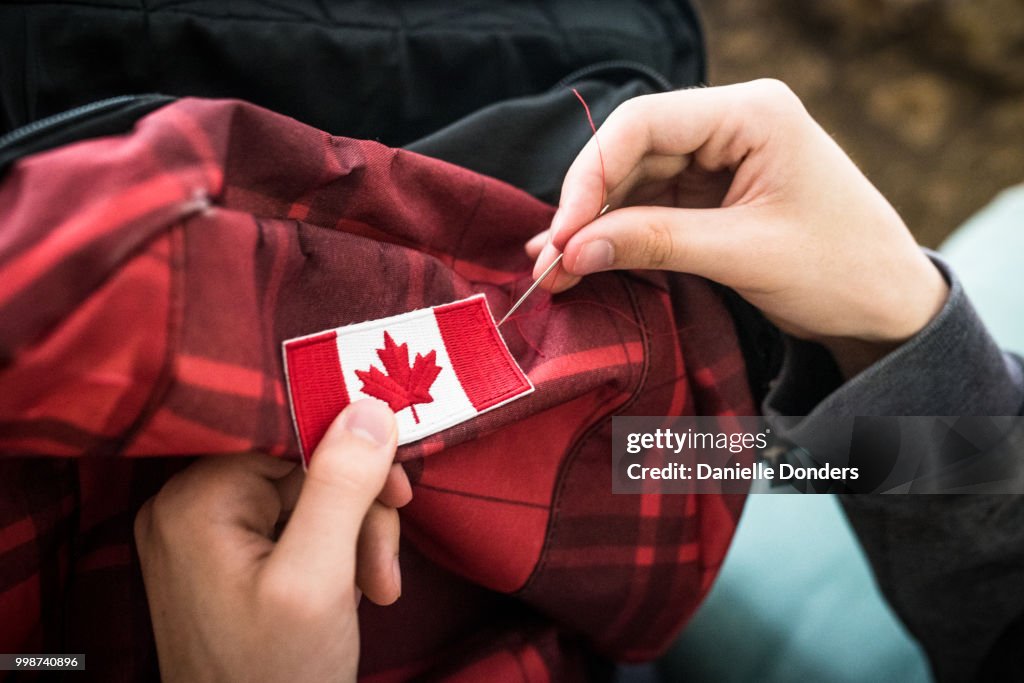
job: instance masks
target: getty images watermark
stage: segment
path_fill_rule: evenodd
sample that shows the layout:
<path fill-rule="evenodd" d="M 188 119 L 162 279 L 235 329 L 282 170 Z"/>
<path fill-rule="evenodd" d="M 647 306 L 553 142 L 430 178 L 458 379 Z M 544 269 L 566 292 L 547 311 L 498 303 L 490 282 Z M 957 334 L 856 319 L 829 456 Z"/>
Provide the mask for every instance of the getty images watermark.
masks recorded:
<path fill-rule="evenodd" d="M 796 417 L 613 417 L 613 492 L 628 494 L 648 492 L 679 493 L 1024 493 L 1024 417 L 843 417 L 825 420 Z"/>

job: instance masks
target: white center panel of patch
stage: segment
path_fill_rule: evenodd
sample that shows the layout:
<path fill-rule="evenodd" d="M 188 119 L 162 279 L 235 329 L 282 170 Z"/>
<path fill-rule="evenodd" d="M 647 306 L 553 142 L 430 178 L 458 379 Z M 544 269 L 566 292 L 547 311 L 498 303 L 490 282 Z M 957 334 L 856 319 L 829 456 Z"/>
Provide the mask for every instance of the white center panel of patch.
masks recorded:
<path fill-rule="evenodd" d="M 399 430 L 399 444 L 411 442 L 460 422 L 477 413 L 458 382 L 434 316 L 430 311 L 418 311 L 405 320 L 393 321 L 385 327 L 378 320 L 352 325 L 339 334 L 336 341 L 342 372 L 351 403 L 366 398 L 380 400 L 362 392 L 363 381 L 356 375 L 356 370 L 368 371 L 373 366 L 386 371 L 376 351 L 384 347 L 384 332 L 388 332 L 398 345 L 408 344 L 410 366 L 418 353 L 425 356 L 432 351 L 436 351 L 436 363 L 442 370 L 429 390 L 434 402 L 414 405 L 420 420 L 417 424 L 410 409 L 402 409 L 396 414 Z"/>

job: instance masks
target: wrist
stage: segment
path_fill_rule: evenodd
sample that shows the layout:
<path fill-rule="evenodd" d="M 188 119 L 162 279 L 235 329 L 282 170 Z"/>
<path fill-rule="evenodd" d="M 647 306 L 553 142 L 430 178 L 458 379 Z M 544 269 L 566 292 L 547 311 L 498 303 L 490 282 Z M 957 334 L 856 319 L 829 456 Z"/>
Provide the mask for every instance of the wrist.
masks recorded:
<path fill-rule="evenodd" d="M 876 326 L 861 340 L 898 346 L 917 334 L 938 315 L 949 298 L 949 284 L 942 273 L 923 252 L 918 252 L 918 257 L 912 268 L 908 268 L 902 284 L 892 287 L 889 297 L 880 297 L 881 302 L 888 305 L 879 310 Z"/>
<path fill-rule="evenodd" d="M 949 284 L 941 272 L 923 252 L 912 269 L 908 269 L 904 285 L 889 289 L 886 296 L 878 297 L 874 320 L 861 335 L 854 337 L 828 338 L 821 341 L 835 359 L 844 377 L 848 379 L 876 362 L 918 334 L 936 317 L 946 304 L 950 291 Z"/>

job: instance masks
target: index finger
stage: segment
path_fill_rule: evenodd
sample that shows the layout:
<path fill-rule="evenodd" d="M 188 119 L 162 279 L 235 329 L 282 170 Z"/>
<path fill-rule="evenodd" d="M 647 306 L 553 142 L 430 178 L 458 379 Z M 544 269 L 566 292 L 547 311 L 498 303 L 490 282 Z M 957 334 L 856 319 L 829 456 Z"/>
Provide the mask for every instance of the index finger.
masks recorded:
<path fill-rule="evenodd" d="M 557 211 L 551 226 L 552 244 L 560 251 L 577 231 L 594 220 L 607 196 L 623 196 L 624 184 L 636 184 L 643 181 L 643 160 L 650 155 L 691 156 L 691 160 L 708 170 L 733 168 L 766 137 L 768 128 L 760 107 L 753 106 L 766 99 L 758 96 L 760 90 L 778 90 L 780 84 L 768 80 L 736 85 L 684 90 L 638 97 L 624 103 L 615 110 L 581 151 L 566 174 Z M 604 176 L 602 181 L 601 158 L 603 152 Z"/>
<path fill-rule="evenodd" d="M 186 553 L 192 551 L 216 555 L 236 546 L 243 540 L 251 541 L 254 536 L 269 540 L 281 509 L 281 502 L 276 486 L 296 468 L 295 463 L 260 454 L 245 454 L 202 458 L 171 478 L 153 498 L 141 509 L 136 519 L 135 534 L 140 548 L 147 544 L 151 535 L 156 532 L 170 545 Z"/>

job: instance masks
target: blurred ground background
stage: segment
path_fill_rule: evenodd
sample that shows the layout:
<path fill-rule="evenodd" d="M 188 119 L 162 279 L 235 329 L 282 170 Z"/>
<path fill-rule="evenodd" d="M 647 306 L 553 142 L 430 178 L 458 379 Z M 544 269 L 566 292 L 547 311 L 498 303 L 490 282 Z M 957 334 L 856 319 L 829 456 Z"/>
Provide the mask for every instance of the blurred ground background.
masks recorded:
<path fill-rule="evenodd" d="M 1024 181 L 1024 0 L 697 0 L 707 32 L 710 84 L 722 84 L 766 76 L 784 79 L 899 211 L 922 244 L 935 247 L 950 231 L 1004 188 Z"/>

